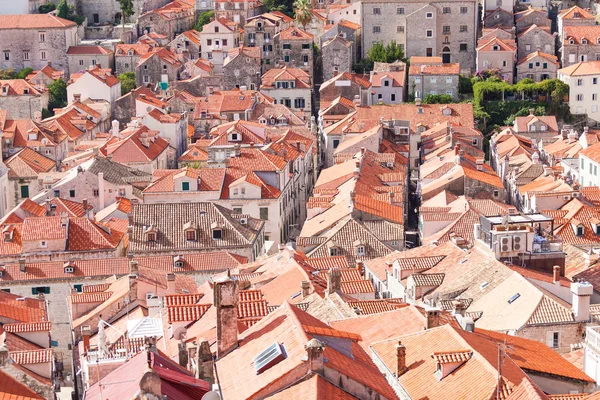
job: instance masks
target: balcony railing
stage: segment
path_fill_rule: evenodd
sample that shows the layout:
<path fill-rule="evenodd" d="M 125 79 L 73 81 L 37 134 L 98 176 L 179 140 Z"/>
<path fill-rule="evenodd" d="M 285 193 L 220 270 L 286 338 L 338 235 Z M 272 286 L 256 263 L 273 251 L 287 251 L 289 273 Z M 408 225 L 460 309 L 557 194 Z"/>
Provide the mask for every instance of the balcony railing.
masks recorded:
<path fill-rule="evenodd" d="M 592 347 L 598 352 L 600 352 L 600 331 L 599 333 L 600 326 L 593 326 L 591 327 L 587 327 L 586 329 L 586 333 L 585 344 Z"/>
<path fill-rule="evenodd" d="M 539 241 L 534 240 L 533 247 L 533 253 L 563 252 L 563 245 L 562 240 L 552 239 L 551 240 Z"/>

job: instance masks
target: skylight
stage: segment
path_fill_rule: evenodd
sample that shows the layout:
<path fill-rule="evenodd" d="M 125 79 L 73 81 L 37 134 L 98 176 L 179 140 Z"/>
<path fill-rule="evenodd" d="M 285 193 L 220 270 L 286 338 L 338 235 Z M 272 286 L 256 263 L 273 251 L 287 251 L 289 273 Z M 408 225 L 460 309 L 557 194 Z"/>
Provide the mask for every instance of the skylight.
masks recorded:
<path fill-rule="evenodd" d="M 509 304 L 511 304 L 515 301 L 521 296 L 519 295 L 521 294 L 517 293 L 511 297 L 508 301 Z"/>
<path fill-rule="evenodd" d="M 263 351 L 254 358 L 254 363 L 256 374 L 260 374 L 273 366 L 277 364 L 281 361 L 286 358 L 285 355 L 283 346 L 276 342 Z"/>

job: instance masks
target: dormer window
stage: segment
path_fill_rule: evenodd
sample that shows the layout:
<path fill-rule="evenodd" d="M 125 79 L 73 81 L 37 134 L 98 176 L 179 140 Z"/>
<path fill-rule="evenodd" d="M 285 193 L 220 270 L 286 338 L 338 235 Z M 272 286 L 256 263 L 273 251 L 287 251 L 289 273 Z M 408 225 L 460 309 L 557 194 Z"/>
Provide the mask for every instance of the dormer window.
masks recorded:
<path fill-rule="evenodd" d="M 493 51 L 499 51 L 500 49 L 501 48 L 497 45 L 494 45 L 492 48 Z"/>
<path fill-rule="evenodd" d="M 197 226 L 194 222 L 190 221 L 188 221 L 188 222 L 184 224 L 183 228 L 186 240 L 189 241 L 196 241 L 197 239 Z"/>
<path fill-rule="evenodd" d="M 148 233 L 146 236 L 147 243 L 148 242 L 156 242 L 156 233 Z"/>
<path fill-rule="evenodd" d="M 574 18 L 581 18 L 581 16 L 579 12 L 576 12 L 573 14 Z"/>
<path fill-rule="evenodd" d="M 182 256 L 178 256 L 174 257 L 174 267 L 177 268 L 183 268 L 184 266 L 184 260 Z"/>
<path fill-rule="evenodd" d="M 64 264 L 64 273 L 69 274 L 73 274 L 74 272 L 75 266 L 73 263 L 69 262 L 68 262 Z"/>
<path fill-rule="evenodd" d="M 581 44 L 588 44 L 588 40 L 584 38 L 584 39 L 581 40 Z"/>
<path fill-rule="evenodd" d="M 192 229 L 189 229 L 185 231 L 186 240 L 189 241 L 196 241 L 196 231 Z"/>
<path fill-rule="evenodd" d="M 359 258 L 360 257 L 366 256 L 366 249 L 364 245 L 360 245 L 356 247 L 356 254 Z"/>
<path fill-rule="evenodd" d="M 128 51 L 128 56 L 133 56 L 134 54 L 135 53 L 131 50 Z"/>
<path fill-rule="evenodd" d="M 569 44 L 574 45 L 575 43 L 574 39 L 570 39 L 569 42 Z"/>
<path fill-rule="evenodd" d="M 531 125 L 530 128 L 530 132 L 534 132 L 536 131 L 536 127 L 535 125 Z"/>
<path fill-rule="evenodd" d="M 576 235 L 579 236 L 583 236 L 584 232 L 584 227 L 582 226 L 578 226 L 576 232 L 577 232 Z"/>
<path fill-rule="evenodd" d="M 153 225 L 150 225 L 144 229 L 143 233 L 147 242 L 156 242 L 157 240 L 157 232 Z"/>
<path fill-rule="evenodd" d="M 213 240 L 218 240 L 222 239 L 223 235 L 223 232 L 221 224 L 215 222 L 211 224 L 212 236 Z"/>
<path fill-rule="evenodd" d="M 327 245 L 329 252 L 329 256 L 336 256 L 340 254 L 340 251 L 338 246 L 331 242 L 330 241 Z"/>

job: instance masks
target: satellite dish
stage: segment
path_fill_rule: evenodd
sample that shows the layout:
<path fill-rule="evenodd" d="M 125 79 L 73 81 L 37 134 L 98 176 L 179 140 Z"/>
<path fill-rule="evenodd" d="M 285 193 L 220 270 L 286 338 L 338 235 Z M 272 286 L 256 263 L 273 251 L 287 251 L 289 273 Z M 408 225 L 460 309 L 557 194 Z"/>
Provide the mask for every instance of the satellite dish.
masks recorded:
<path fill-rule="evenodd" d="M 201 400 L 220 400 L 221 398 L 218 392 L 216 391 L 212 391 L 208 392 L 203 396 Z"/>

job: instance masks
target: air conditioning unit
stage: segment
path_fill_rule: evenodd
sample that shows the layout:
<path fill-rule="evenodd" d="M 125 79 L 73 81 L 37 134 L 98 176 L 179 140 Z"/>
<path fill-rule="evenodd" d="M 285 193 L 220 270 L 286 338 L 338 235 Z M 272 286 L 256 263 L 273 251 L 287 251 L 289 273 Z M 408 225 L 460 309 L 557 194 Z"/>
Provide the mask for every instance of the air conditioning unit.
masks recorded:
<path fill-rule="evenodd" d="M 521 236 L 514 236 L 513 239 L 513 250 L 516 251 L 520 251 L 524 249 L 525 242 Z"/>
<path fill-rule="evenodd" d="M 249 224 L 248 223 L 248 218 L 243 217 L 245 218 L 240 218 L 239 220 L 240 224 L 245 225 Z"/>
<path fill-rule="evenodd" d="M 510 236 L 502 236 L 499 241 L 500 251 L 503 252 L 508 252 L 512 251 L 512 241 Z"/>

